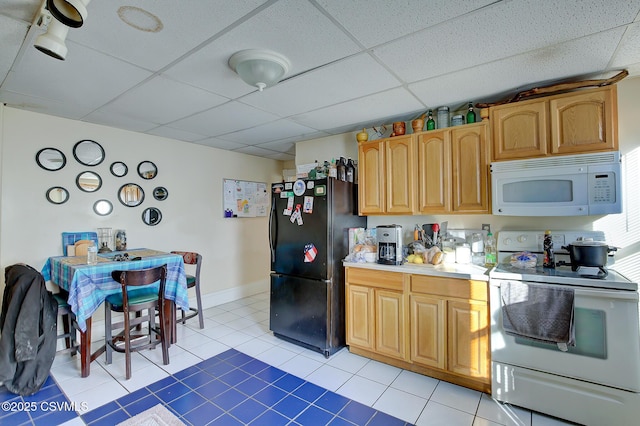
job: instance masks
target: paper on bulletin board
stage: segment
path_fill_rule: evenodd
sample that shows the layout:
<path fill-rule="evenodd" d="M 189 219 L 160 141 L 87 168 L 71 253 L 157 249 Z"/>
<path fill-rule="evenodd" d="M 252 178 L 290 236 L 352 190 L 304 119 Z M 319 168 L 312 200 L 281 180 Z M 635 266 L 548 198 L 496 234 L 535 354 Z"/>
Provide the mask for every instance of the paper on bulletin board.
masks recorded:
<path fill-rule="evenodd" d="M 266 183 L 227 179 L 223 179 L 223 201 L 224 207 L 223 217 L 252 217 L 267 216 L 270 201 L 269 194 Z"/>

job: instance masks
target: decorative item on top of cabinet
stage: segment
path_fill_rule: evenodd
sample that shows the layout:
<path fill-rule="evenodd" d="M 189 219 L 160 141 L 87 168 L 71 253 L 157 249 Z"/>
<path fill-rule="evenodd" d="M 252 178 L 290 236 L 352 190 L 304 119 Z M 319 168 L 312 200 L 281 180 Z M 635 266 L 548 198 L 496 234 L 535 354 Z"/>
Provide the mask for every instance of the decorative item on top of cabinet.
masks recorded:
<path fill-rule="evenodd" d="M 610 151 L 618 149 L 617 119 L 617 87 L 614 85 L 595 89 L 588 89 L 492 107 L 488 109 L 493 133 L 493 161 L 519 159 L 555 155 L 587 153 L 597 151 Z"/>
<path fill-rule="evenodd" d="M 416 169 L 415 140 L 412 135 L 397 136 L 395 137 L 359 143 L 358 171 L 358 187 L 359 215 L 378 214 L 413 214 L 416 203 L 415 173 Z"/>
<path fill-rule="evenodd" d="M 425 114 L 423 114 L 423 115 L 416 119 L 411 122 L 412 130 L 413 128 L 413 133 L 418 133 L 423 131 Z"/>
<path fill-rule="evenodd" d="M 393 131 L 389 137 L 393 137 L 405 135 L 406 131 L 406 126 L 405 122 L 394 122 L 393 125 Z"/>
<path fill-rule="evenodd" d="M 358 142 L 364 142 L 368 140 L 369 136 L 367 130 L 366 132 L 366 128 L 362 128 L 364 129 L 360 132 L 356 134 L 356 138 Z"/>

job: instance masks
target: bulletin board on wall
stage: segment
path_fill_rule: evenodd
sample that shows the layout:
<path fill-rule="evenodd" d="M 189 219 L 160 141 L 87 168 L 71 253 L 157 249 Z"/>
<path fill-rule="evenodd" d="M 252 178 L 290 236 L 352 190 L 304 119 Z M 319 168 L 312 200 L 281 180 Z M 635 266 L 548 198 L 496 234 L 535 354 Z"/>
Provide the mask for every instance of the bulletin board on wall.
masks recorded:
<path fill-rule="evenodd" d="M 224 178 L 223 181 L 223 216 L 228 218 L 233 217 L 255 217 L 266 216 L 269 209 L 270 194 L 267 190 L 267 184 L 262 182 L 258 182 L 229 179 Z"/>

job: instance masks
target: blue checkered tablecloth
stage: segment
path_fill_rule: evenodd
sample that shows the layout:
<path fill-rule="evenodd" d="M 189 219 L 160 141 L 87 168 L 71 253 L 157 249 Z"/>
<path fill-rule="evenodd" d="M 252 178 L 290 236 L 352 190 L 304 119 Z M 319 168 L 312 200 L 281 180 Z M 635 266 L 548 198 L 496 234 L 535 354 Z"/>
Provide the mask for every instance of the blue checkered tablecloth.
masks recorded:
<path fill-rule="evenodd" d="M 115 270 L 135 270 L 156 267 L 167 263 L 167 275 L 165 291 L 165 297 L 174 301 L 178 309 L 188 310 L 189 306 L 184 265 L 182 256 L 148 249 L 134 249 L 126 251 L 130 258 L 141 256 L 142 260 L 130 261 L 116 261 L 112 260 L 114 256 L 126 252 L 115 252 L 100 254 L 96 265 L 86 265 L 86 257 L 69 257 L 61 256 L 49 258 L 43 267 L 41 272 L 45 280 L 49 280 L 69 293 L 68 302 L 77 318 L 78 325 L 82 331 L 86 331 L 86 322 L 104 301 L 108 295 L 120 292 L 120 284 L 112 279 L 111 273 Z"/>

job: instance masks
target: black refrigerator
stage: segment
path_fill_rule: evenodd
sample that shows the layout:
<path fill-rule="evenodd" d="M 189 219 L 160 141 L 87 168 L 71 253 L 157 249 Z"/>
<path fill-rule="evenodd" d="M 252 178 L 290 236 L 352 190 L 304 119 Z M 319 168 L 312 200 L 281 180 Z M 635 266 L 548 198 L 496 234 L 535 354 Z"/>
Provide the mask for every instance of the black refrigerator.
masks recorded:
<path fill-rule="evenodd" d="M 316 180 L 300 180 L 293 182 L 272 184 L 272 198 L 269 228 L 271 256 L 270 311 L 270 330 L 279 338 L 321 353 L 327 358 L 345 346 L 345 279 L 342 261 L 348 253 L 348 228 L 366 227 L 366 217 L 357 216 L 357 186 L 349 182 L 329 178 Z"/>

